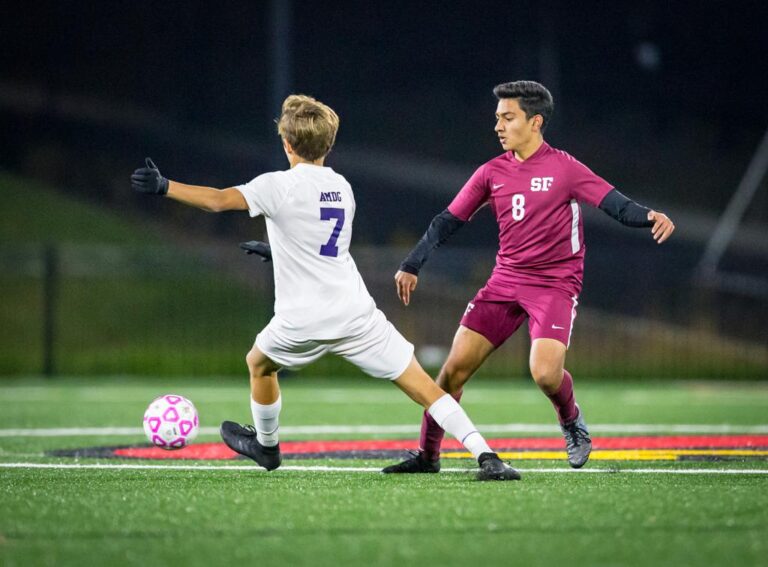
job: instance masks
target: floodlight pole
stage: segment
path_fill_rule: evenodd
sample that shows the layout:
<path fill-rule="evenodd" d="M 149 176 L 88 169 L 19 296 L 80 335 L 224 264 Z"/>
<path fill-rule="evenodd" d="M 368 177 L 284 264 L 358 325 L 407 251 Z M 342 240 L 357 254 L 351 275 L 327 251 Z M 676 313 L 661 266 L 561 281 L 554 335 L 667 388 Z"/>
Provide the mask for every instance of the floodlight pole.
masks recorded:
<path fill-rule="evenodd" d="M 49 244 L 44 247 L 43 256 L 43 354 L 43 374 L 49 377 L 54 376 L 56 372 L 54 352 L 55 346 L 56 311 L 56 302 L 58 282 L 58 252 L 54 244 Z"/>
<path fill-rule="evenodd" d="M 269 6 L 270 28 L 269 43 L 271 67 L 271 92 L 269 114 L 270 127 L 274 127 L 272 123 L 274 118 L 279 117 L 283 100 L 290 92 L 292 88 L 293 73 L 292 30 L 292 0 L 271 0 Z M 276 168 L 284 167 L 285 157 L 280 146 L 276 144 L 274 159 Z"/>
<path fill-rule="evenodd" d="M 538 63 L 540 80 L 548 88 L 554 99 L 556 107 L 562 112 L 562 101 L 560 95 L 560 57 L 559 48 L 555 26 L 558 20 L 557 15 L 552 8 L 545 5 L 539 8 L 542 10 L 542 19 L 540 29 L 541 37 L 538 54 Z"/>
<path fill-rule="evenodd" d="M 715 274 L 719 263 L 727 247 L 732 239 L 747 208 L 758 188 L 768 169 L 768 130 L 767 130 L 746 171 L 707 244 L 704 254 L 696 270 L 697 277 L 703 281 L 711 279 Z"/>

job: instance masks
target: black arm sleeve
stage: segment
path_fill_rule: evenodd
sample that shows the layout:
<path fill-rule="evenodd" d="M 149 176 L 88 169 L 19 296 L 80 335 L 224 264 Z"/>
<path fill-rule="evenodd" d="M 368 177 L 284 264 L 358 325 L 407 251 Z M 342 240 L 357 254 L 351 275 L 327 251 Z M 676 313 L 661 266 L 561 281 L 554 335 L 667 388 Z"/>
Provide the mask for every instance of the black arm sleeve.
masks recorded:
<path fill-rule="evenodd" d="M 633 227 L 649 227 L 653 226 L 653 222 L 648 220 L 647 216 L 650 209 L 642 206 L 633 201 L 615 189 L 612 189 L 604 198 L 598 207 L 610 216 L 626 226 Z"/>
<path fill-rule="evenodd" d="M 411 251 L 400 265 L 399 270 L 416 275 L 427 260 L 430 254 L 433 250 L 441 245 L 453 234 L 466 223 L 453 215 L 446 209 L 434 217 L 427 230 L 415 247 Z"/>

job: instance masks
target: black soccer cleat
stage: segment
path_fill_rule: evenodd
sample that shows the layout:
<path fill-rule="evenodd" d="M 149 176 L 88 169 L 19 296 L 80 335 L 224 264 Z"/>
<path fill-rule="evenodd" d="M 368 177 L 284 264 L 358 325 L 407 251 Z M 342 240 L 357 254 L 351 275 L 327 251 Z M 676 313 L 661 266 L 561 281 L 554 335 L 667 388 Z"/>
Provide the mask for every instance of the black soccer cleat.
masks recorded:
<path fill-rule="evenodd" d="M 566 449 L 570 466 L 577 469 L 583 467 L 588 460 L 592 449 L 592 444 L 588 429 L 583 417 L 581 410 L 577 407 L 579 411 L 577 418 L 567 423 L 562 424 L 561 427 L 566 443 Z"/>
<path fill-rule="evenodd" d="M 413 456 L 397 464 L 384 467 L 381 472 L 386 474 L 397 473 L 438 473 L 440 470 L 440 462 L 439 458 L 435 460 L 430 460 L 426 459 L 422 451 L 408 451 Z"/>
<path fill-rule="evenodd" d="M 484 452 L 478 458 L 480 469 L 477 475 L 477 480 L 482 481 L 498 480 L 502 481 L 507 480 L 520 480 L 521 476 L 519 472 L 508 465 L 501 460 L 496 453 L 488 452 Z"/>
<path fill-rule="evenodd" d="M 276 469 L 280 466 L 282 461 L 280 452 L 279 443 L 273 447 L 267 447 L 262 445 L 258 442 L 255 428 L 251 425 L 241 425 L 237 423 L 229 421 L 225 421 L 221 424 L 220 433 L 222 438 L 227 446 L 234 451 L 250 458 L 269 471 Z"/>

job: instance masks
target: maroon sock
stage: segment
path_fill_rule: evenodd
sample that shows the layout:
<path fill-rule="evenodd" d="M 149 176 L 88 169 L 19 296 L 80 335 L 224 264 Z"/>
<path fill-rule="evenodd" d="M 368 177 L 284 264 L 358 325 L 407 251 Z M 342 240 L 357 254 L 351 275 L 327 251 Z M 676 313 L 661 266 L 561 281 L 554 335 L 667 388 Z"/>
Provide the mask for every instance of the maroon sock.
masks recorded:
<path fill-rule="evenodd" d="M 578 409 L 576 406 L 573 389 L 573 380 L 571 374 L 566 370 L 564 370 L 562 383 L 558 391 L 553 394 L 547 394 L 555 408 L 560 422 L 563 423 L 574 420 L 578 415 Z"/>
<path fill-rule="evenodd" d="M 437 460 L 440 456 L 440 448 L 445 432 L 425 409 L 423 416 L 420 436 L 419 447 L 427 460 Z M 462 396 L 463 390 L 451 395 L 459 403 Z"/>

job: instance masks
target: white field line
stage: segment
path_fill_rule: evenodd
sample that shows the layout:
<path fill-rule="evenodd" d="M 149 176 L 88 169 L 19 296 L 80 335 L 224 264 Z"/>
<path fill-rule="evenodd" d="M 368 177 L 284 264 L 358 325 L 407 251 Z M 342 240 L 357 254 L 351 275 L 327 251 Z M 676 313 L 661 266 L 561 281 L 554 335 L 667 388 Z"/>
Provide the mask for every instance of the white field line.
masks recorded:
<path fill-rule="evenodd" d="M 590 424 L 590 432 L 594 434 L 734 434 L 739 433 L 768 434 L 768 425 L 740 425 L 722 424 L 716 425 L 690 424 Z M 143 429 L 139 427 L 78 427 L 74 428 L 20 428 L 0 429 L 0 437 L 42 437 L 101 436 L 105 437 L 120 436 L 136 436 L 143 435 Z M 305 426 L 281 426 L 282 435 L 364 434 L 417 434 L 420 429 L 420 425 L 359 425 L 355 426 L 335 425 L 309 425 Z M 477 426 L 480 431 L 485 434 L 503 433 L 560 434 L 560 427 L 554 424 L 486 424 Z M 219 427 L 200 427 L 200 435 L 218 435 Z"/>
<path fill-rule="evenodd" d="M 609 394 L 618 404 L 644 406 L 649 404 L 668 406 L 752 406 L 768 404 L 768 388 L 759 384 L 753 387 L 736 389 L 714 388 L 702 390 L 691 388 L 659 396 L 659 391 L 629 388 Z M 14 387 L 0 387 L 0 403 L 25 403 L 58 402 L 65 397 L 69 402 L 125 405 L 131 403 L 144 405 L 154 396 L 148 396 L 145 389 L 132 388 L 115 390 L 111 387 L 70 391 L 53 384 L 49 386 Z M 353 388 L 329 388 L 319 387 L 310 393 L 300 391 L 283 394 L 293 403 L 349 404 L 358 403 L 392 405 L 406 403 L 402 394 L 392 389 L 388 391 Z M 536 405 L 541 403 L 542 395 L 537 389 L 513 388 L 502 390 L 477 388 L 466 394 L 466 403 L 486 405 Z M 206 404 L 219 403 L 242 402 L 247 388 L 193 387 L 169 388 L 189 398 Z M 156 390 L 157 395 L 165 392 Z"/>
<path fill-rule="evenodd" d="M 267 474 L 263 469 L 252 466 L 224 465 L 220 466 L 200 465 L 155 465 L 133 464 L 91 464 L 23 463 L 0 463 L 0 468 L 17 469 L 73 469 L 82 470 L 86 469 L 107 470 L 163 470 L 186 471 L 230 471 L 253 472 L 261 474 Z M 738 474 L 757 475 L 768 475 L 768 469 L 668 469 L 664 468 L 656 469 L 649 468 L 641 469 L 621 469 L 593 468 L 576 470 L 569 468 L 519 468 L 521 473 L 564 474 L 675 474 L 728 475 Z M 380 469 L 373 467 L 341 467 L 319 466 L 282 466 L 280 471 L 303 472 L 345 472 L 380 473 Z M 469 468 L 443 468 L 441 472 L 460 473 L 475 473 L 476 470 Z"/>

